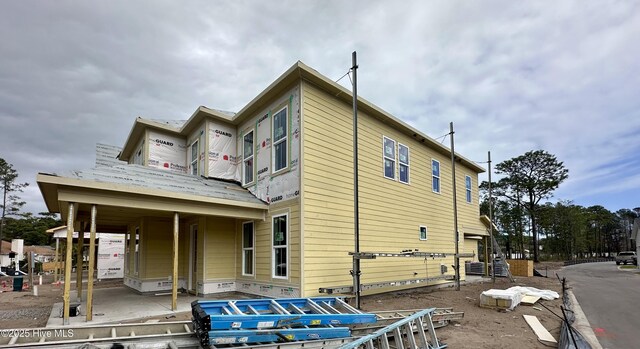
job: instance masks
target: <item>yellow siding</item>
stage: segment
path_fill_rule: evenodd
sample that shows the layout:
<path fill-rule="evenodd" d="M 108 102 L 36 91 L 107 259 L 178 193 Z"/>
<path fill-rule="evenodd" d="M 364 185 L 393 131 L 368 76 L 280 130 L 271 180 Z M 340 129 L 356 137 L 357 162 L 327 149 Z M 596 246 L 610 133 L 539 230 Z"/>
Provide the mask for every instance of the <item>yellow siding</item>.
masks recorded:
<path fill-rule="evenodd" d="M 286 286 L 291 286 L 298 287 L 300 283 L 300 210 L 299 199 L 294 199 L 280 203 L 272 204 L 271 203 L 269 213 L 264 221 L 254 221 L 255 231 L 255 238 L 254 253 L 256 261 L 255 267 L 254 276 L 242 276 L 242 224 L 245 220 L 238 220 L 236 226 L 236 279 L 244 281 L 254 281 Z M 272 243 L 271 239 L 272 229 L 272 216 L 289 213 L 289 276 L 288 280 L 280 279 L 272 277 Z"/>
<path fill-rule="evenodd" d="M 450 158 L 435 151 L 409 136 L 360 111 L 359 116 L 359 187 L 361 251 L 399 252 L 406 249 L 416 249 L 427 252 L 454 252 L 454 241 L 451 166 Z M 304 136 L 303 140 L 304 172 L 305 247 L 305 296 L 316 294 L 319 287 L 350 285 L 352 281 L 349 271 L 352 267 L 352 260 L 347 253 L 354 250 L 353 227 L 353 181 L 352 112 L 351 107 L 305 82 L 303 86 Z M 440 264 L 453 265 L 453 258 L 439 259 L 380 258 L 362 261 L 362 283 L 440 276 Z M 478 217 L 477 188 L 477 174 L 461 164 L 456 164 L 459 211 L 459 221 L 466 226 L 481 226 Z M 410 148 L 410 184 L 399 183 L 396 161 L 396 180 L 384 179 L 382 148 L 383 135 Z M 431 159 L 440 161 L 441 194 L 432 193 Z M 464 174 L 472 176 L 472 204 L 466 204 Z M 419 241 L 419 228 L 422 224 L 428 227 L 428 241 Z M 449 267 L 449 275 L 454 273 Z"/>
<path fill-rule="evenodd" d="M 215 217 L 207 217 L 205 231 L 205 245 L 204 250 L 206 280 L 235 279 L 235 247 L 236 243 L 235 220 L 231 218 Z"/>

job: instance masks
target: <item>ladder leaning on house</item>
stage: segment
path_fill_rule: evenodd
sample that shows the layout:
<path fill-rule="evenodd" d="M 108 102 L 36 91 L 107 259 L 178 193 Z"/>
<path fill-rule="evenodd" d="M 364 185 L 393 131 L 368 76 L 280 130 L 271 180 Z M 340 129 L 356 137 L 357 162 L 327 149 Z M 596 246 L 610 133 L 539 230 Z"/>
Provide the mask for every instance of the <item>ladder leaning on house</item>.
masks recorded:
<path fill-rule="evenodd" d="M 492 234 L 491 238 L 493 245 L 494 251 L 500 259 L 499 261 L 493 261 L 493 265 L 492 272 L 496 275 L 498 275 L 496 266 L 500 266 L 501 272 L 501 276 L 507 276 L 511 282 L 515 282 L 513 276 L 510 271 L 509 266 L 503 253 L 499 245 Z"/>

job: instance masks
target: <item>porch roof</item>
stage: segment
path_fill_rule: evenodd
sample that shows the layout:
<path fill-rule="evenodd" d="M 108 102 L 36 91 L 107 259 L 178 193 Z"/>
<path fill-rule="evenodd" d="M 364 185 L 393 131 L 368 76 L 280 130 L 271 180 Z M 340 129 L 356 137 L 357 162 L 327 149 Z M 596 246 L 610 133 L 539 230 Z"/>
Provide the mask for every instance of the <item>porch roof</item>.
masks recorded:
<path fill-rule="evenodd" d="M 153 215 L 170 217 L 173 212 L 178 212 L 182 215 L 203 215 L 258 219 L 264 219 L 268 205 L 255 197 L 247 190 L 236 183 L 183 174 L 137 165 L 124 164 L 112 166 L 98 167 L 87 170 L 56 173 L 38 173 L 37 182 L 49 211 L 60 213 L 66 219 L 69 201 L 79 204 L 78 217 L 88 213 L 92 204 L 100 205 L 99 216 L 112 222 L 106 226 L 121 226 L 136 216 Z"/>

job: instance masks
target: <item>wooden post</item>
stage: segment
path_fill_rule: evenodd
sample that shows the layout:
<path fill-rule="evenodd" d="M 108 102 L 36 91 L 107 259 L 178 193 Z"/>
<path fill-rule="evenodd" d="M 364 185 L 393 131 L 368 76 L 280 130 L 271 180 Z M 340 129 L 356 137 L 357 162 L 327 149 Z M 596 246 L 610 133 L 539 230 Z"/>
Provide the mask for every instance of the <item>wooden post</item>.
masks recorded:
<path fill-rule="evenodd" d="M 178 275 L 178 247 L 179 219 L 179 215 L 177 211 L 174 214 L 173 240 L 173 252 L 172 259 L 173 263 L 172 276 L 172 310 L 175 311 L 177 310 L 177 297 Z"/>
<path fill-rule="evenodd" d="M 91 210 L 90 234 L 89 255 L 88 278 L 87 300 L 86 307 L 87 307 L 86 314 L 86 321 L 92 321 L 92 312 L 93 290 L 93 283 L 95 256 L 95 247 L 96 225 L 96 221 L 97 209 L 96 205 L 92 205 Z"/>
<path fill-rule="evenodd" d="M 34 256 L 34 252 L 30 250 L 28 257 L 28 268 L 30 281 L 30 286 L 32 290 L 32 292 L 35 292 L 34 281 L 35 263 Z M 32 294 L 36 295 L 35 293 Z"/>
<path fill-rule="evenodd" d="M 83 263 L 83 259 L 84 237 L 84 226 L 85 222 L 81 220 L 80 227 L 78 234 L 77 252 L 76 269 L 76 280 L 77 298 L 79 302 L 82 301 L 82 285 Z"/>
<path fill-rule="evenodd" d="M 54 259 L 54 282 L 57 282 L 59 279 L 59 265 L 60 261 L 59 254 L 59 239 L 57 238 L 55 238 L 56 242 L 55 254 Z"/>
<path fill-rule="evenodd" d="M 70 303 L 70 286 L 72 263 L 72 248 L 74 225 L 74 203 L 69 203 L 67 222 L 66 252 L 65 261 L 64 291 L 63 296 L 63 325 L 69 325 Z"/>

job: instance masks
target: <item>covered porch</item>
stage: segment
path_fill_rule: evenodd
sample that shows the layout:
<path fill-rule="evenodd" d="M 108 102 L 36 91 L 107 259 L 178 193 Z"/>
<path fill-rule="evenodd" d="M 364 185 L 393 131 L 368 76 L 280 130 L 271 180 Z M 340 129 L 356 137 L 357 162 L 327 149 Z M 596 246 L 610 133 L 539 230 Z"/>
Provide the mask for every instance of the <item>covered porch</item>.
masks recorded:
<path fill-rule="evenodd" d="M 75 172 L 71 175 L 38 174 L 37 181 L 49 211 L 60 213 L 67 226 L 66 249 L 60 253 L 64 256 L 64 288 L 62 310 L 63 326 L 70 323 L 70 303 L 85 302 L 86 321 L 92 321 L 94 316 L 94 296 L 93 283 L 95 259 L 95 235 L 97 231 L 123 234 L 125 242 L 124 284 L 138 293 L 162 295 L 152 299 L 161 300 L 165 296 L 166 307 L 172 311 L 178 311 L 178 290 L 189 291 L 194 294 L 202 293 L 205 264 L 204 250 L 205 230 L 220 231 L 235 237 L 236 220 L 265 220 L 267 205 L 258 200 L 245 190 L 235 184 L 134 166 L 123 166 L 114 168 Z M 89 257 L 86 290 L 83 290 L 82 273 L 77 273 L 76 291 L 72 294 L 71 283 L 73 236 L 74 231 L 82 234 L 89 232 Z M 77 239 L 77 250 L 82 250 L 85 239 Z M 232 265 L 235 258 L 233 249 L 229 256 Z M 221 225 L 222 230 L 214 228 Z"/>

